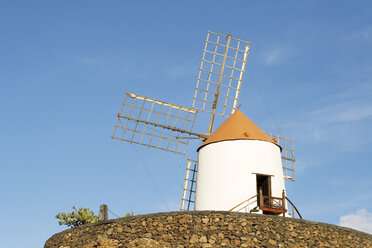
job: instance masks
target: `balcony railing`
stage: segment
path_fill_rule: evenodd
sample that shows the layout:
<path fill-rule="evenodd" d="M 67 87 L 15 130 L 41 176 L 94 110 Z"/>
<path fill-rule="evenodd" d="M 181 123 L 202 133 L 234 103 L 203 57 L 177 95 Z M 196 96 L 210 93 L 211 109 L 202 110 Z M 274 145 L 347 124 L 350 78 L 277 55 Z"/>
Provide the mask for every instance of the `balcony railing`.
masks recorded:
<path fill-rule="evenodd" d="M 295 206 L 286 196 L 284 190 L 282 192 L 282 197 L 275 197 L 263 195 L 262 189 L 260 189 L 259 194 L 255 195 L 244 201 L 240 203 L 228 211 L 234 211 L 239 212 L 243 210 L 246 212 L 256 212 L 261 210 L 263 214 L 283 214 L 283 216 L 290 211 L 294 219 L 296 213 L 301 220 L 302 217 L 298 210 Z M 289 210 L 286 209 L 286 200 L 289 204 Z M 256 206 L 252 207 L 256 202 Z"/>

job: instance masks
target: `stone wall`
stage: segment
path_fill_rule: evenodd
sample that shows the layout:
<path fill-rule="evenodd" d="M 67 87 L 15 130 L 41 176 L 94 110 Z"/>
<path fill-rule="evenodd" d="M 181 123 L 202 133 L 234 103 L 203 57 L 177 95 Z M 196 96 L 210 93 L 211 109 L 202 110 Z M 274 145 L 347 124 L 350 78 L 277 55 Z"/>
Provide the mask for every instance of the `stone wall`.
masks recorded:
<path fill-rule="evenodd" d="M 99 247 L 104 248 L 133 247 L 173 247 L 177 248 L 200 247 L 204 248 L 211 247 L 294 247 L 372 247 L 372 235 L 350 229 L 332 225 L 302 220 L 273 216 L 237 213 L 231 212 L 220 212 L 203 211 L 199 212 L 174 212 L 153 214 L 122 218 L 111 220 L 70 229 L 54 235 L 46 242 L 44 248 L 94 248 Z"/>

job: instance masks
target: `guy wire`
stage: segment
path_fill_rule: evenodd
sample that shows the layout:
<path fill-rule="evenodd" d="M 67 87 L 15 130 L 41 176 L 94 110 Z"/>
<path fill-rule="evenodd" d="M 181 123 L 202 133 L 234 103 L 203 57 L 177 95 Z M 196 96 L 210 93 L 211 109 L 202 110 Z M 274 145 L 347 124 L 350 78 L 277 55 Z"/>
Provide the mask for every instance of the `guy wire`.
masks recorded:
<path fill-rule="evenodd" d="M 170 79 L 174 76 L 182 71 L 188 66 L 193 63 L 196 59 L 200 58 L 200 55 L 198 55 L 192 59 L 184 65 L 173 72 L 167 77 L 162 81 L 156 85 L 151 89 L 144 94 L 147 95 L 152 92 L 156 89 L 160 87 L 164 84 Z"/>
<path fill-rule="evenodd" d="M 263 94 L 259 88 L 255 83 L 254 80 L 250 80 L 250 81 L 256 89 L 262 98 L 265 106 L 272 118 L 274 123 L 278 130 L 281 136 L 284 137 L 284 135 L 275 118 L 273 113 L 270 108 Z M 252 69 L 251 67 L 250 69 Z"/>
<path fill-rule="evenodd" d="M 134 147 L 139 160 L 141 164 L 150 178 L 155 188 L 159 195 L 169 212 L 170 212 L 170 210 L 168 206 L 159 189 L 157 186 L 156 182 L 155 181 L 150 172 L 143 161 L 135 145 L 132 147 Z"/>
<path fill-rule="evenodd" d="M 121 217 L 117 215 L 108 208 L 107 208 L 109 212 L 115 216 L 116 217 L 121 218 Z"/>

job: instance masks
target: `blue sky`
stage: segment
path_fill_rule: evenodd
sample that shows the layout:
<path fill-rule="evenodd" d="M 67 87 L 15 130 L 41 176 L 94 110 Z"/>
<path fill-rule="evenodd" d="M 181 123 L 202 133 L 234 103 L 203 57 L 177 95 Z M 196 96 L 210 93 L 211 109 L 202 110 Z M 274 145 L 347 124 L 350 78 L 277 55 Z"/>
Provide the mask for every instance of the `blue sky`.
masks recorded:
<path fill-rule="evenodd" d="M 179 209 L 187 157 L 195 157 L 196 141 L 189 147 L 187 156 L 180 156 L 112 140 L 113 128 L 126 91 L 185 106 L 191 106 L 202 51 L 208 30 L 221 33 L 252 42 L 239 100 L 240 110 L 265 131 L 282 134 L 295 140 L 296 183 L 287 182 L 288 194 L 306 219 L 349 226 L 372 232 L 372 173 L 371 161 L 372 131 L 372 4 L 366 1 L 188 1 L 89 1 L 1 1 L 0 6 L 0 115 L 0 189 L 2 221 L 0 247 L 41 247 L 52 234 L 64 230 L 53 216 L 60 211 L 69 211 L 73 205 L 87 207 L 97 212 L 100 204 L 105 203 L 115 214 L 122 215 L 131 211 L 142 214 Z M 159 195 L 146 169 L 150 172 L 164 200 Z"/>

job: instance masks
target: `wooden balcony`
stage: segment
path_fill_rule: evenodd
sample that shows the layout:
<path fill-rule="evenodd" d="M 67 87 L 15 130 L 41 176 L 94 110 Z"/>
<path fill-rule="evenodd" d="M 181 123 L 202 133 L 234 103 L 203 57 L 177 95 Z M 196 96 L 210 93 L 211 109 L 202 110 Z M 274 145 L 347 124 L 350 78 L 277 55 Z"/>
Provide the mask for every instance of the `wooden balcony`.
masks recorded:
<path fill-rule="evenodd" d="M 282 193 L 282 197 L 275 197 L 263 195 L 262 189 L 260 189 L 259 194 L 255 195 L 233 207 L 228 211 L 240 211 L 245 208 L 250 206 L 252 204 L 257 204 L 257 207 L 252 208 L 250 212 L 258 212 L 252 210 L 257 210 L 258 207 L 262 212 L 263 214 L 272 215 L 278 215 L 282 214 L 285 218 L 286 211 L 287 213 L 286 206 L 286 201 L 288 201 L 290 209 L 292 210 L 292 218 L 295 218 L 295 213 L 297 213 L 298 217 L 302 219 L 302 217 L 298 210 L 295 206 L 285 195 L 284 189 Z"/>
<path fill-rule="evenodd" d="M 278 197 L 266 196 L 262 194 L 262 190 L 260 190 L 259 199 L 259 208 L 262 210 L 264 214 L 271 214 L 275 215 L 279 214 L 283 214 L 284 217 L 285 215 L 286 210 L 285 205 L 285 194 L 283 190 L 282 197 Z"/>

